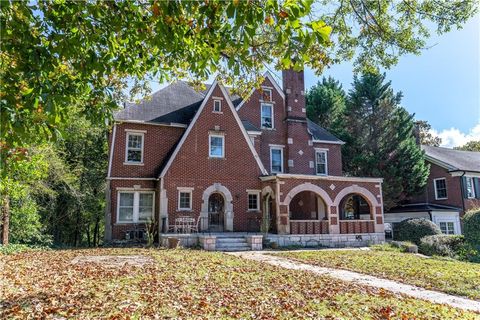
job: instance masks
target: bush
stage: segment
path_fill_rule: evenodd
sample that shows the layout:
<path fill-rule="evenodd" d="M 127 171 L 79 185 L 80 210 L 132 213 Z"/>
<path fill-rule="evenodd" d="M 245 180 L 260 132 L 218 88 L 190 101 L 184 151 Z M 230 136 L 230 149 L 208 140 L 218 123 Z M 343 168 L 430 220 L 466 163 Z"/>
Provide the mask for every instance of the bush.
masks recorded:
<path fill-rule="evenodd" d="M 388 242 L 386 243 L 373 245 L 370 247 L 372 250 L 379 251 L 391 251 L 395 252 L 412 253 L 418 253 L 418 247 L 414 244 L 410 242 L 406 241 L 402 242 L 398 241 L 391 241 L 393 242 Z"/>
<path fill-rule="evenodd" d="M 468 211 L 462 219 L 463 223 L 463 231 L 466 241 L 475 247 L 480 248 L 480 208 L 479 208 Z"/>
<path fill-rule="evenodd" d="M 437 225 L 430 221 L 424 218 L 420 219 L 411 218 L 404 220 L 397 225 L 394 231 L 394 239 L 400 241 L 410 241 L 419 246 L 421 238 L 432 235 L 436 235 L 441 234 L 441 231 Z"/>
<path fill-rule="evenodd" d="M 0 255 L 7 255 L 37 250 L 49 250 L 49 248 L 48 247 L 36 246 L 30 246 L 23 244 L 10 244 L 5 246 L 1 245 L 0 246 Z"/>
<path fill-rule="evenodd" d="M 434 255 L 441 256 L 450 257 L 454 258 L 458 256 L 465 246 L 465 240 L 463 236 L 457 235 L 445 235 L 435 235 L 423 237 L 420 242 L 419 248 L 420 252 L 426 255 L 430 256 Z"/>

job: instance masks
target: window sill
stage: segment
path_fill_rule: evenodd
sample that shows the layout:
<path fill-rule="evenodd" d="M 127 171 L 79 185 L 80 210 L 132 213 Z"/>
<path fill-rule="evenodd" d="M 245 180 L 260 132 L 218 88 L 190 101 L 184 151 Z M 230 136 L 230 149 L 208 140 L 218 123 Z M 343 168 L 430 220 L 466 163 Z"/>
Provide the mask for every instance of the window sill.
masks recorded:
<path fill-rule="evenodd" d="M 179 208 L 178 207 L 177 212 L 193 212 L 193 210 L 191 209 L 186 209 L 188 208 L 182 209 L 183 208 Z"/>
<path fill-rule="evenodd" d="M 252 213 L 259 213 L 262 212 L 258 209 L 248 209 L 247 212 Z"/>
<path fill-rule="evenodd" d="M 277 131 L 276 130 L 275 128 L 271 128 L 261 127 L 261 130 L 273 131 Z"/>
<path fill-rule="evenodd" d="M 131 165 L 140 166 L 144 166 L 144 163 L 142 162 L 138 163 L 132 162 L 124 162 L 123 165 Z"/>
<path fill-rule="evenodd" d="M 327 172 L 326 174 L 316 173 L 317 176 L 328 176 Z"/>
<path fill-rule="evenodd" d="M 222 160 L 226 160 L 226 158 L 224 157 L 215 157 L 209 156 L 208 159 L 215 159 Z"/>
<path fill-rule="evenodd" d="M 448 200 L 448 198 L 435 198 L 435 200 Z"/>
<path fill-rule="evenodd" d="M 223 112 L 221 111 L 212 111 L 212 113 L 217 114 L 223 114 Z"/>

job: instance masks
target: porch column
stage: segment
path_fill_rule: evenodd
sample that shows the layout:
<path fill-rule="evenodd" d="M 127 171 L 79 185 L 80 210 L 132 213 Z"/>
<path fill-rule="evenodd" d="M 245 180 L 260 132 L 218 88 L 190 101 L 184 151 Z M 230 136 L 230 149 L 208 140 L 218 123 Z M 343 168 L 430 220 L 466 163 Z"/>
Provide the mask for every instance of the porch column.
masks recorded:
<path fill-rule="evenodd" d="M 383 211 L 383 207 L 381 206 L 377 206 L 373 208 L 375 209 L 374 214 L 374 229 L 376 233 L 384 233 L 384 226 Z"/>
<path fill-rule="evenodd" d="M 169 223 L 168 214 L 168 202 L 167 193 L 165 189 L 160 188 L 160 193 L 159 200 L 160 198 L 159 209 L 159 225 L 158 223 L 159 229 L 159 234 L 161 233 L 162 229 L 162 223 L 165 223 L 164 231 L 165 229 L 168 234 Z"/>
<path fill-rule="evenodd" d="M 336 206 L 330 206 L 329 222 L 329 233 L 332 234 L 339 234 L 340 232 L 339 224 L 338 207 Z"/>
<path fill-rule="evenodd" d="M 279 211 L 277 217 L 278 217 L 277 222 L 277 228 L 278 234 L 290 234 L 289 215 L 289 206 L 287 205 L 279 205 Z"/>

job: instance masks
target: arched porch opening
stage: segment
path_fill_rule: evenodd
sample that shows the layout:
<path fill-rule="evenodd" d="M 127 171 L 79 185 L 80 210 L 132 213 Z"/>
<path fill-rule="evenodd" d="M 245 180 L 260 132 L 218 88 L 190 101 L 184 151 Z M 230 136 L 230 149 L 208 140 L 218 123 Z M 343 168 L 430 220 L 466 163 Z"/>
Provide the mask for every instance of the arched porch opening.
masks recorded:
<path fill-rule="evenodd" d="M 352 193 L 345 196 L 340 202 L 339 206 L 340 220 L 373 220 L 374 214 L 373 207 L 369 204 L 368 200 L 361 195 L 356 193 Z"/>
<path fill-rule="evenodd" d="M 303 191 L 298 193 L 294 196 L 290 202 L 289 207 L 289 216 L 291 221 L 300 220 L 328 220 L 327 211 L 327 207 L 325 202 L 320 196 L 315 193 L 311 191 Z"/>

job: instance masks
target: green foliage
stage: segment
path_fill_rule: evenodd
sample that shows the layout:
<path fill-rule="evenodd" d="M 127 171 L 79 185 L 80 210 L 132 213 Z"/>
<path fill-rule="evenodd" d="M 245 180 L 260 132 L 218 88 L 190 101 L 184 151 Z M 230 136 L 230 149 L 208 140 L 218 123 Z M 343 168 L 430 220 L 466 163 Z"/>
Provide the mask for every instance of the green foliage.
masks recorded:
<path fill-rule="evenodd" d="M 434 136 L 431 131 L 432 129 L 431 125 L 426 121 L 422 120 L 417 120 L 416 122 L 415 120 L 415 125 L 416 135 L 418 135 L 419 143 L 422 145 L 436 146 L 437 148 L 442 143 L 442 139 L 438 136 Z"/>
<path fill-rule="evenodd" d="M 318 250 L 314 251 L 280 253 L 279 255 L 306 263 L 332 268 L 349 270 L 363 273 L 425 288 L 468 297 L 472 299 L 480 299 L 480 264 L 466 262 L 442 258 L 427 258 L 417 255 L 391 251 L 361 250 Z"/>
<path fill-rule="evenodd" d="M 306 99 L 306 105 L 307 117 L 324 128 L 328 128 L 333 133 L 339 130 L 335 126 L 337 123 L 340 116 L 345 111 L 346 95 L 339 81 L 334 80 L 332 77 L 324 78 L 320 81 L 307 92 Z"/>
<path fill-rule="evenodd" d="M 43 250 L 49 250 L 49 248 L 48 247 L 36 246 L 31 246 L 24 244 L 10 244 L 5 246 L 1 245 L 0 246 L 0 255 L 8 255 L 20 253 L 25 252 Z"/>
<path fill-rule="evenodd" d="M 435 255 L 440 256 L 444 256 L 454 258 L 458 255 L 457 254 L 464 246 L 465 241 L 463 236 L 457 235 L 447 235 L 442 234 L 438 235 L 435 235 L 423 237 L 420 241 L 419 249 L 421 253 L 431 256 Z"/>
<path fill-rule="evenodd" d="M 431 221 L 423 218 L 417 219 L 412 218 L 404 220 L 397 225 L 394 231 L 394 236 L 395 240 L 404 241 L 410 241 L 416 244 L 416 245 L 420 245 L 422 238 L 427 236 L 436 235 L 440 235 L 441 231 L 437 225 Z"/>
<path fill-rule="evenodd" d="M 422 190 L 428 180 L 429 168 L 425 163 L 423 153 L 416 143 L 413 133 L 413 117 L 400 105 L 402 93 L 394 93 L 390 82 L 385 81 L 385 74 L 365 74 L 360 77 L 354 76 L 353 87 L 349 93 L 347 100 L 347 107 L 336 128 L 343 128 L 336 133 L 346 144 L 342 147 L 343 167 L 348 174 L 355 176 L 378 177 L 384 178 L 383 189 L 384 204 L 387 209 L 395 205 Z"/>
<path fill-rule="evenodd" d="M 478 209 L 473 209 L 469 211 L 464 215 L 462 219 L 463 225 L 463 231 L 466 241 L 474 246 L 478 247 L 480 252 L 480 208 Z"/>
<path fill-rule="evenodd" d="M 467 142 L 465 145 L 458 147 L 453 148 L 457 150 L 469 151 L 480 152 L 480 140 L 476 140 L 478 141 L 471 141 Z"/>
<path fill-rule="evenodd" d="M 227 82 L 238 80 L 260 82 L 263 65 L 278 62 L 279 67 L 300 69 L 305 64 L 320 70 L 326 63 L 325 48 L 329 43 L 330 27 L 320 20 L 310 18 L 312 0 L 286 1 L 204 1 L 93 1 L 83 2 L 50 0 L 36 2 L 12 1 L 1 3 L 1 27 L 2 49 L 0 67 L 3 77 L 0 105 L 2 119 L 0 141 L 10 148 L 57 136 L 62 123 L 73 120 L 77 110 L 90 121 L 98 125 L 104 124 L 118 103 L 124 100 L 124 91 L 129 88 L 132 95 L 148 92 L 149 81 L 153 79 L 161 83 L 172 78 L 206 79 L 216 72 Z"/>

